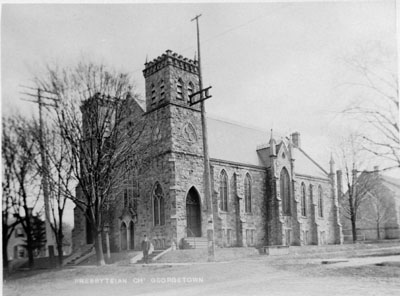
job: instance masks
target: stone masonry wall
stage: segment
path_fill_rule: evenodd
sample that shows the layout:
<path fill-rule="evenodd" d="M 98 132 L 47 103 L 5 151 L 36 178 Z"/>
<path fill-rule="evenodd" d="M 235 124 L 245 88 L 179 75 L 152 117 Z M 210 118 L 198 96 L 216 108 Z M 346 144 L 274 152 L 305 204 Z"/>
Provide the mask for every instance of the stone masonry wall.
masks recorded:
<path fill-rule="evenodd" d="M 246 167 L 245 165 L 231 164 L 220 161 L 212 160 L 213 182 L 214 202 L 215 200 L 214 209 L 217 218 L 214 221 L 216 244 L 221 247 L 238 246 L 255 246 L 264 244 L 266 234 L 265 231 L 265 220 L 262 212 L 265 208 L 266 188 L 266 170 L 262 168 Z M 228 204 L 227 211 L 222 211 L 220 205 L 221 200 L 219 191 L 220 177 L 222 170 L 226 171 L 228 178 Z M 246 174 L 250 174 L 251 184 L 251 213 L 245 213 L 244 184 Z M 243 241 L 236 241 L 239 237 Z M 237 229 L 241 223 L 241 229 Z M 237 231 L 243 232 L 238 235 Z"/>

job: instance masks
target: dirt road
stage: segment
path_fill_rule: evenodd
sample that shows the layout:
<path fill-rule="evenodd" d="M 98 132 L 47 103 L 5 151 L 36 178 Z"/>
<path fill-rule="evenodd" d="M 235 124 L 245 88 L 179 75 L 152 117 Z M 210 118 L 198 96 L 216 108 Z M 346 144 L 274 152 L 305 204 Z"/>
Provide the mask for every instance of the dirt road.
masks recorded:
<path fill-rule="evenodd" d="M 362 295 L 400 295 L 400 279 L 397 272 L 381 276 L 379 267 L 371 274 L 362 275 L 362 269 L 347 271 L 348 266 L 343 267 L 330 265 L 322 265 L 317 262 L 305 261 L 288 264 L 281 264 L 262 258 L 223 263 L 212 263 L 204 264 L 144 266 L 139 265 L 127 266 L 82 267 L 54 272 L 47 272 L 30 277 L 6 281 L 4 288 L 4 295 L 24 295 L 35 296 L 94 295 L 98 296 L 107 295 L 242 295 Z"/>

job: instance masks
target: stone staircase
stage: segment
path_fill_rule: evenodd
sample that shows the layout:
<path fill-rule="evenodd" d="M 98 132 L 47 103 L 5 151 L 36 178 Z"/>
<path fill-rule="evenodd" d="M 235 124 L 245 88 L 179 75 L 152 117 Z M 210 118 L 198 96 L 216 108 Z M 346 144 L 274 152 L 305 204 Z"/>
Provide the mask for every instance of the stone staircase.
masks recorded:
<path fill-rule="evenodd" d="M 64 260 L 63 265 L 64 266 L 73 266 L 77 265 L 88 258 L 95 254 L 95 252 L 94 245 L 86 245 L 76 252 Z"/>
<path fill-rule="evenodd" d="M 183 249 L 203 249 L 207 248 L 208 244 L 208 242 L 207 238 L 203 237 L 187 237 L 183 239 Z"/>

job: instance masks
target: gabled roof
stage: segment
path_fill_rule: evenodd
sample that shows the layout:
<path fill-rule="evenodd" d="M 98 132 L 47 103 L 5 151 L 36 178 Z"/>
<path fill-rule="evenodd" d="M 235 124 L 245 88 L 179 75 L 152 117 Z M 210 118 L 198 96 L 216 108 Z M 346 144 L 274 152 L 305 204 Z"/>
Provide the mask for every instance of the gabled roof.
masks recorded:
<path fill-rule="evenodd" d="M 234 162 L 259 166 L 265 166 L 265 165 L 255 150 L 261 145 L 267 145 L 269 138 L 269 132 L 260 129 L 248 127 L 220 119 L 218 119 L 207 116 L 208 138 L 209 150 L 210 158 L 219 159 Z"/>
<path fill-rule="evenodd" d="M 327 178 L 328 177 L 328 173 L 315 161 L 305 152 L 300 148 L 293 148 L 296 150 L 295 169 L 295 173 L 310 176 L 323 178 Z"/>
<path fill-rule="evenodd" d="M 209 153 L 210 158 L 244 164 L 258 166 L 269 167 L 269 149 L 270 131 L 247 126 L 217 118 L 207 116 Z M 307 154 L 301 148 L 294 148 L 296 156 L 295 165 L 295 169 L 296 173 L 315 177 L 324 178 L 328 178 L 328 173 Z M 277 153 L 283 144 L 283 141 L 288 146 L 288 139 L 276 135 L 277 144 L 276 149 Z"/>

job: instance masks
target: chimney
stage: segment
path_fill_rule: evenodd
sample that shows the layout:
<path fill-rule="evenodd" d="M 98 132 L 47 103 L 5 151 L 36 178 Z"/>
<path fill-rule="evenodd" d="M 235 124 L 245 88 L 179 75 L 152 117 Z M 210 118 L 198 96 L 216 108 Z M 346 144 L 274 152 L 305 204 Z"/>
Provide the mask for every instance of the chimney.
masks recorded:
<path fill-rule="evenodd" d="M 294 146 L 294 147 L 299 148 L 301 148 L 301 146 L 300 133 L 299 132 L 295 132 L 291 135 L 292 139 L 292 142 Z"/>

